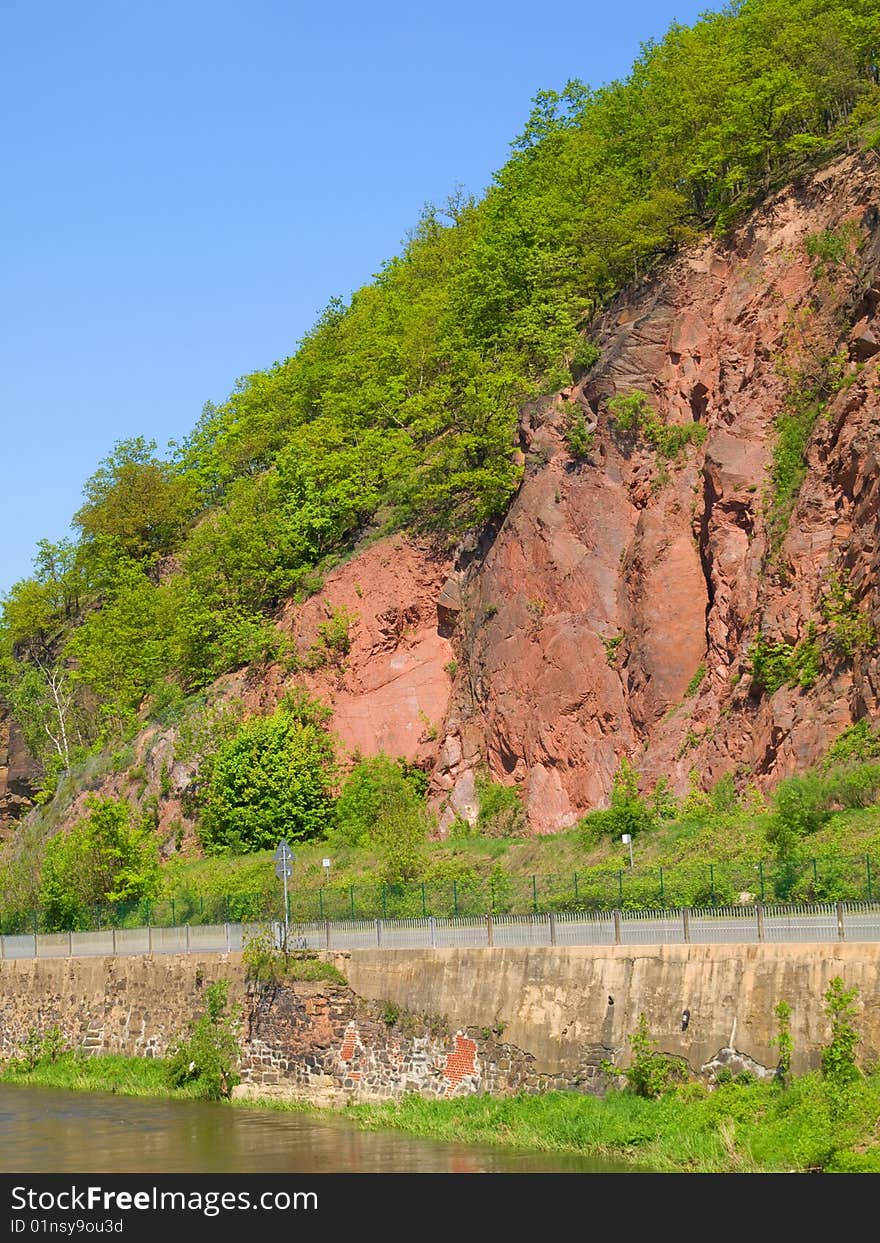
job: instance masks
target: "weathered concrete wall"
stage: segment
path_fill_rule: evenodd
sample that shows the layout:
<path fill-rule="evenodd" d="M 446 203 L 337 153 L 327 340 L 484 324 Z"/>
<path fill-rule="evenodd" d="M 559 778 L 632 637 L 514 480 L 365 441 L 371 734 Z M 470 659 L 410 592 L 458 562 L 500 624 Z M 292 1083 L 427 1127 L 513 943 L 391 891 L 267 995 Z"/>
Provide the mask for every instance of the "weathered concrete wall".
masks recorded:
<path fill-rule="evenodd" d="M 356 1097 L 388 1097 L 407 1091 L 450 1095 L 558 1087 L 601 1092 L 607 1081 L 599 1068 L 603 1058 L 626 1064 L 629 1037 L 644 1010 L 652 1036 L 664 1051 L 685 1058 L 693 1072 L 709 1076 L 720 1064 L 770 1073 L 775 1065 L 773 1007 L 783 998 L 790 1004 L 795 1071 L 815 1067 L 830 1032 L 821 997 L 836 974 L 860 991 L 861 1061 L 876 1061 L 880 1055 L 880 944 L 836 943 L 813 945 L 510 948 L 358 951 L 334 956 L 351 987 L 301 982 L 255 994 L 246 988 L 240 955 L 4 961 L 0 965 L 0 1059 L 17 1053 L 29 1030 L 59 1024 L 71 1045 L 95 1052 L 158 1056 L 198 1011 L 204 985 L 219 977 L 232 980 L 230 997 L 246 1014 L 242 1092 L 300 1096 L 331 1104 Z"/>
<path fill-rule="evenodd" d="M 712 1061 L 721 1050 L 734 1048 L 768 1069 L 776 1065 L 776 1054 L 770 1042 L 775 1033 L 774 1006 L 782 999 L 791 1005 L 795 1071 L 818 1066 L 819 1052 L 830 1032 L 821 1000 L 831 978 L 838 975 L 860 991 L 861 1057 L 867 1062 L 880 1054 L 880 944 L 827 943 L 738 946 L 699 945 L 527 948 L 409 951 L 359 951 L 338 962 L 354 990 L 365 999 L 387 998 L 410 1012 L 442 1008 L 451 1025 L 503 1026 L 504 1039 L 533 1053 L 538 1072 L 568 1073 L 583 1065 L 584 1051 L 598 1046 L 613 1052 L 618 1063 L 626 1062 L 627 1039 L 644 1010 L 650 1032 L 665 1052 L 684 1057 L 695 1072 Z M 682 1032 L 682 1013 L 689 1010 L 687 1030 Z"/>

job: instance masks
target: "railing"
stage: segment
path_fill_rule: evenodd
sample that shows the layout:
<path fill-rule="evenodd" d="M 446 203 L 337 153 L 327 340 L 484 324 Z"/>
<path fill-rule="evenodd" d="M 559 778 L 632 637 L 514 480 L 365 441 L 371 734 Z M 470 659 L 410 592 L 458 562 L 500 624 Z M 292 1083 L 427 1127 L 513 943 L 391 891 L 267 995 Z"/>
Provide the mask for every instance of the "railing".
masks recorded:
<path fill-rule="evenodd" d="M 308 921 L 288 926 L 289 950 L 438 949 L 457 947 L 527 947 L 689 944 L 746 944 L 839 941 L 880 942 L 880 904 L 861 903 L 758 905 L 630 912 L 616 909 L 604 912 L 557 911 L 544 914 L 406 918 L 398 920 Z M 0 935 L 0 959 L 149 955 L 183 953 L 229 953 L 243 950 L 249 940 L 269 927 L 278 945 L 284 944 L 284 924 L 274 920 L 268 923 L 232 923 L 115 929 L 85 932 Z"/>

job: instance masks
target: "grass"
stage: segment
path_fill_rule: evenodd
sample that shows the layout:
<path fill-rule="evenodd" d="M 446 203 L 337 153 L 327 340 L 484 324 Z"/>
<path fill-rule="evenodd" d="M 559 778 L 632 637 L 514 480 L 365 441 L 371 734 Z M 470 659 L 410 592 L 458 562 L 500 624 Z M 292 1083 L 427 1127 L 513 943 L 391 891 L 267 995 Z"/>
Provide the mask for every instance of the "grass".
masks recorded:
<path fill-rule="evenodd" d="M 395 1130 L 439 1141 L 569 1153 L 628 1161 L 638 1168 L 664 1172 L 880 1172 L 880 1071 L 874 1070 L 846 1088 L 836 1087 L 814 1073 L 794 1080 L 786 1090 L 770 1083 L 722 1084 L 711 1091 L 693 1082 L 652 1101 L 624 1091 L 614 1091 L 604 1099 L 568 1092 L 502 1097 L 475 1096 L 439 1101 L 409 1095 L 396 1102 L 351 1105 L 332 1113 L 367 1131 Z M 26 1072 L 7 1066 L 0 1071 L 0 1081 L 133 1096 L 186 1097 L 190 1093 L 166 1087 L 164 1060 L 107 1055 L 87 1058 L 71 1053 Z M 242 1100 L 243 1107 L 301 1111 L 315 1109 L 301 1102 Z"/>

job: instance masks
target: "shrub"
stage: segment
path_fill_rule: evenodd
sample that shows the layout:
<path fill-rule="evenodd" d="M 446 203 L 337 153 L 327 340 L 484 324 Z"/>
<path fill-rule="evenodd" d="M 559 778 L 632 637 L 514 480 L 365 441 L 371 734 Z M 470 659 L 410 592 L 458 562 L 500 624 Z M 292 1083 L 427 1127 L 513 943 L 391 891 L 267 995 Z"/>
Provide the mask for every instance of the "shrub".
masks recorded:
<path fill-rule="evenodd" d="M 615 838 L 627 833 L 634 836 L 653 828 L 656 822 L 655 812 L 639 795 L 637 774 L 627 759 L 623 756 L 613 779 L 609 808 L 589 813 L 582 819 L 579 825 L 583 844 L 592 845 L 600 834 L 607 833 Z"/>
<path fill-rule="evenodd" d="M 230 981 L 222 979 L 211 983 L 204 991 L 205 1014 L 190 1024 L 187 1035 L 179 1039 L 171 1049 L 166 1072 L 169 1084 L 175 1088 L 193 1085 L 197 1095 L 207 1099 L 217 1100 L 228 1097 L 239 1079 L 235 1069 L 240 1057 L 240 1016 L 236 1013 L 226 1014 Z"/>
<path fill-rule="evenodd" d="M 401 807 L 421 807 L 427 778 L 420 770 L 412 768 L 403 760 L 380 753 L 357 763 L 345 779 L 336 802 L 334 836 L 348 845 L 368 845 L 374 838 L 376 827 L 382 817 Z"/>
<path fill-rule="evenodd" d="M 656 1043 L 649 1035 L 646 1014 L 641 1012 L 636 1030 L 628 1037 L 632 1053 L 630 1065 L 622 1071 L 606 1062 L 601 1066 L 606 1072 L 625 1076 L 627 1091 L 644 1098 L 655 1099 L 670 1091 L 677 1085 L 686 1081 L 687 1074 L 681 1059 L 659 1052 Z"/>
<path fill-rule="evenodd" d="M 494 782 L 484 773 L 476 778 L 476 788 L 479 806 L 476 824 L 477 831 L 483 835 L 491 837 L 505 837 L 520 836 L 527 832 L 526 816 L 518 791 L 513 787 Z"/>
<path fill-rule="evenodd" d="M 815 627 L 810 623 L 804 639 L 796 643 L 790 643 L 784 640 L 771 641 L 759 632 L 749 650 L 753 680 L 762 691 L 772 694 L 786 684 L 808 689 L 814 685 L 819 673 L 821 654 L 815 638 Z"/>
<path fill-rule="evenodd" d="M 283 836 L 297 841 L 321 835 L 332 821 L 331 785 L 334 774 L 333 742 L 323 726 L 329 710 L 302 694 L 285 700 L 271 716 L 249 719 L 231 740 L 223 744 L 215 755 L 207 757 L 199 767 L 196 801 L 201 811 L 199 835 L 207 854 L 237 854 L 273 848 Z"/>
<path fill-rule="evenodd" d="M 594 367 L 601 356 L 601 351 L 595 343 L 583 338 L 576 347 L 571 358 L 571 366 L 582 371 L 587 371 Z"/>
<path fill-rule="evenodd" d="M 875 646 L 877 638 L 872 621 L 867 614 L 859 610 L 855 595 L 845 575 L 833 572 L 829 577 L 827 592 L 822 600 L 821 607 L 822 614 L 829 627 L 828 638 L 833 649 L 841 658 L 850 659 L 857 653 Z"/>
<path fill-rule="evenodd" d="M 790 1021 L 791 1009 L 786 1001 L 782 1000 L 775 1007 L 774 1012 L 777 1022 L 777 1033 L 771 1042 L 778 1050 L 778 1059 L 775 1079 L 784 1087 L 790 1074 L 793 1049 L 793 1042 L 790 1029 Z"/>
<path fill-rule="evenodd" d="M 843 979 L 838 976 L 831 980 L 824 995 L 825 1013 L 831 1021 L 831 1038 L 829 1044 L 823 1047 L 821 1055 L 822 1075 L 836 1086 L 845 1086 L 861 1076 L 855 1062 L 855 1048 L 861 1039 L 853 1024 L 857 1009 L 858 988 L 846 989 Z"/>
<path fill-rule="evenodd" d="M 585 458 L 593 448 L 594 440 L 594 435 L 589 429 L 583 411 L 577 410 L 567 414 L 563 435 L 566 446 L 571 456 L 576 459 Z"/>
<path fill-rule="evenodd" d="M 137 819 L 127 801 L 91 796 L 85 801 L 90 814 L 65 835 L 60 833 L 47 843 L 41 876 L 40 899 L 45 915 L 47 931 L 91 927 L 93 907 L 107 903 L 127 903 L 155 897 L 159 887 L 159 863 L 157 845 L 144 821 Z"/>
<path fill-rule="evenodd" d="M 620 431 L 639 435 L 665 459 L 674 458 L 689 443 L 701 444 L 706 440 L 707 430 L 704 424 L 696 422 L 680 425 L 667 425 L 651 404 L 648 395 L 640 390 L 635 390 L 629 394 L 616 396 L 608 402 L 608 411 L 614 418 Z"/>
<path fill-rule="evenodd" d="M 823 767 L 827 769 L 853 761 L 865 761 L 880 757 L 880 731 L 875 730 L 867 718 L 863 718 L 842 731 L 829 748 L 823 760 Z"/>

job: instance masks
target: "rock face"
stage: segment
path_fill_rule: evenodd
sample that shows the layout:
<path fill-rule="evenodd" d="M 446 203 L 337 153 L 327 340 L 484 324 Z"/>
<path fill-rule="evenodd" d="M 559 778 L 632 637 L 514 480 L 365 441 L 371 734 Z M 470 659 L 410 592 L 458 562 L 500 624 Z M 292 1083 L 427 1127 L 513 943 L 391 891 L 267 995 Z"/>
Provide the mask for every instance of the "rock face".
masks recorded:
<path fill-rule="evenodd" d="M 874 207 L 880 200 L 878 160 L 872 155 L 847 158 L 767 201 L 726 244 L 709 242 L 677 258 L 661 276 L 623 297 L 593 329 L 603 357 L 584 380 L 537 409 L 523 431 L 528 451 L 525 481 L 489 550 L 459 573 L 456 648 L 462 665 L 434 784 L 443 825 L 471 801 L 474 767 L 485 765 L 496 780 L 519 786 L 534 830 L 551 831 L 573 823 L 585 810 L 606 804 L 619 759 L 630 756 L 648 787 L 666 775 L 681 794 L 695 769 L 706 786 L 728 771 L 761 787 L 817 759 L 846 724 L 877 712 L 880 674 L 876 644 L 845 658 L 835 652 L 821 605 L 833 573 L 848 579 L 857 609 L 878 627 L 878 461 L 880 434 L 876 347 L 880 232 Z M 767 518 L 776 423 L 790 392 L 807 387 L 822 359 L 839 353 L 807 452 L 808 472 L 779 548 Z M 812 624 L 822 658 L 813 687 L 784 686 L 767 695 L 750 675 L 749 649 L 758 634 L 792 643 L 809 639 Z M 608 401 L 641 390 L 666 424 L 703 426 L 706 438 L 666 462 L 639 436 L 620 432 Z M 807 255 L 807 235 L 842 226 L 854 235 L 850 257 L 831 272 Z M 565 417 L 576 401 L 598 424 L 587 460 L 574 461 L 564 445 Z"/>
<path fill-rule="evenodd" d="M 16 723 L 7 713 L 0 701 L 0 831 L 18 819 L 32 804 L 35 786 L 39 773 L 37 763 L 29 753 Z"/>
<path fill-rule="evenodd" d="M 381 540 L 327 576 L 323 589 L 300 606 L 288 605 L 280 623 L 293 637 L 300 660 L 315 667 L 295 679 L 333 708 L 332 730 L 350 754 L 384 752 L 431 768 L 439 747 L 438 739 L 448 712 L 452 683 L 449 667 L 454 657 L 449 620 L 438 623 L 438 601 L 449 574 L 450 560 L 402 536 Z M 330 632 L 335 620 L 346 637 L 335 649 Z"/>

